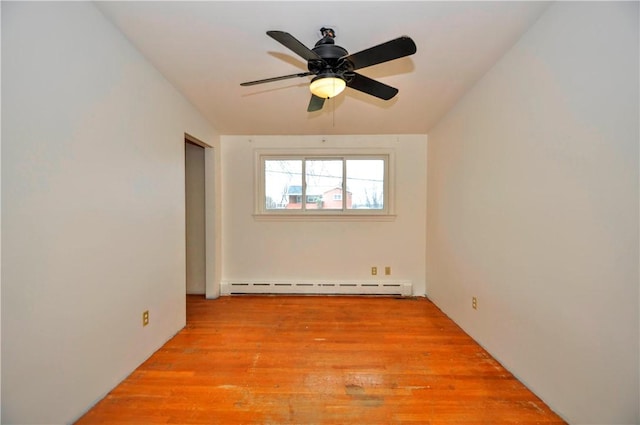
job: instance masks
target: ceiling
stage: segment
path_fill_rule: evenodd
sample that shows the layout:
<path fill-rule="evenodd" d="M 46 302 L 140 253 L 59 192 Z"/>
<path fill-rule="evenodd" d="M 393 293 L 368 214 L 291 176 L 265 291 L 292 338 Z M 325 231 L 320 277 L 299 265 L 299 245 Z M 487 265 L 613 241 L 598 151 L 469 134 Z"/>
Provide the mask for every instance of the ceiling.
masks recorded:
<path fill-rule="evenodd" d="M 549 5 L 545 2 L 373 1 L 335 2 L 298 1 L 294 2 L 250 1 L 125 1 L 96 3 L 99 8 L 164 76 L 205 116 L 220 134 L 270 135 L 327 134 L 425 134 L 521 36 Z M 387 102 L 348 88 L 338 97 L 328 100 L 321 111 L 308 113 L 310 76 L 246 87 L 239 86 L 243 82 L 307 71 L 306 62 L 290 50 L 266 35 L 267 30 L 281 30 L 289 33 L 311 49 L 319 38 L 322 26 L 334 28 L 336 35 L 336 43 L 353 53 L 404 35 L 411 37 L 417 45 L 417 53 L 411 56 L 358 70 L 362 74 L 399 89 L 398 95 Z"/>

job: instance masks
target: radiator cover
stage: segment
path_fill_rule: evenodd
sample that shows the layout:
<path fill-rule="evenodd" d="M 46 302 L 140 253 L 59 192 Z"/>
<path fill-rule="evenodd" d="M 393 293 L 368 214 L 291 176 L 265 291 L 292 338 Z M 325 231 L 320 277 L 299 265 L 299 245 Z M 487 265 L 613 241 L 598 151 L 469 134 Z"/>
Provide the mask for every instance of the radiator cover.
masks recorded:
<path fill-rule="evenodd" d="M 412 296 L 412 283 L 408 281 L 272 281 L 250 280 L 239 280 L 237 281 L 222 281 L 221 286 L 221 295 L 257 294 L 311 294 L 340 295 L 389 295 Z"/>

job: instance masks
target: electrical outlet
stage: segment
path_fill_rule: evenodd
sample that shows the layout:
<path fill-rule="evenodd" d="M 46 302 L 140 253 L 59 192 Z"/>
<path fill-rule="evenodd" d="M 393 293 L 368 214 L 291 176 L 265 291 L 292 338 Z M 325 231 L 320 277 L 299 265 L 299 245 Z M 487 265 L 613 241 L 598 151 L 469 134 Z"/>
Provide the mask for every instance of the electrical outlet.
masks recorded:
<path fill-rule="evenodd" d="M 477 301 L 477 297 L 472 297 L 472 308 L 477 310 L 478 305 Z"/>
<path fill-rule="evenodd" d="M 390 266 L 386 266 L 385 269 L 385 275 L 391 275 L 391 268 Z"/>
<path fill-rule="evenodd" d="M 371 266 L 371 275 L 377 275 L 377 267 L 373 266 L 372 268 Z"/>
<path fill-rule="evenodd" d="M 142 313 L 142 323 L 143 327 L 148 325 L 149 323 L 149 311 L 147 310 Z"/>

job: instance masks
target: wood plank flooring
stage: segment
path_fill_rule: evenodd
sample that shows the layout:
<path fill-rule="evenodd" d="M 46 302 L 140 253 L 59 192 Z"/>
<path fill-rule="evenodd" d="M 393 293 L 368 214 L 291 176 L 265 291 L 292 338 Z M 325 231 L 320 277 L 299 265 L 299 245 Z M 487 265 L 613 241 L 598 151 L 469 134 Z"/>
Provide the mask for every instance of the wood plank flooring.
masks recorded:
<path fill-rule="evenodd" d="M 206 300 L 199 296 L 187 296 L 187 326 L 79 420 L 76 424 L 465 424 L 561 424 L 565 423 L 428 300 L 423 298 L 262 296 L 243 296 Z"/>

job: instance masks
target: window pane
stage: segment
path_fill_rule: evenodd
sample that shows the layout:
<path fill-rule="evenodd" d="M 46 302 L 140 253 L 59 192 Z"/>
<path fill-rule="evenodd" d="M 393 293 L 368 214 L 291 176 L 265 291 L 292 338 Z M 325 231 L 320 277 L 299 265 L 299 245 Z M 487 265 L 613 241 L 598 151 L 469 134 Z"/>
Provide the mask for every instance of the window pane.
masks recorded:
<path fill-rule="evenodd" d="M 265 210 L 288 209 L 302 209 L 302 160 L 265 160 L 264 164 L 265 168 Z"/>
<path fill-rule="evenodd" d="M 306 194 L 307 200 L 306 209 L 342 209 L 342 200 L 335 201 L 334 194 L 342 194 L 343 168 L 343 161 L 339 159 L 337 160 L 327 160 L 306 160 L 305 166 L 306 178 Z"/>
<path fill-rule="evenodd" d="M 380 159 L 353 159 L 347 161 L 346 165 L 347 171 L 347 193 L 352 202 L 347 202 L 347 209 L 371 209 L 380 210 L 384 208 L 384 160 Z"/>

